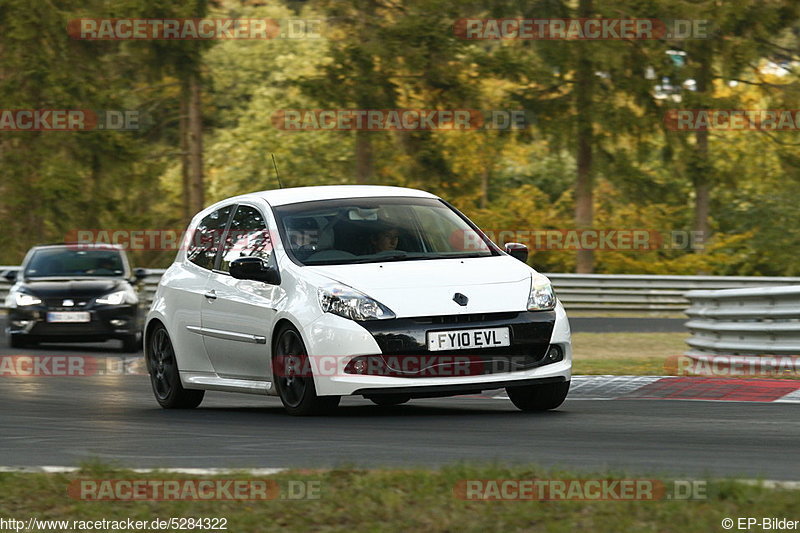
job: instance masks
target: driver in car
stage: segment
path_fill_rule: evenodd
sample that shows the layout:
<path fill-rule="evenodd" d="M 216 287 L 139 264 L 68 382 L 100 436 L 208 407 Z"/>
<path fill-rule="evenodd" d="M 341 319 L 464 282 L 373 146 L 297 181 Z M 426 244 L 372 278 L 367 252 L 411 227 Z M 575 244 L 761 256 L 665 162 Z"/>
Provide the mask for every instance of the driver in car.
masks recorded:
<path fill-rule="evenodd" d="M 294 221 L 292 225 L 287 228 L 290 244 L 294 252 L 305 259 L 306 258 L 319 250 L 319 244 L 320 232 L 315 222 L 307 219 Z"/>
<path fill-rule="evenodd" d="M 396 228 L 385 228 L 378 232 L 373 234 L 370 240 L 373 249 L 373 253 L 378 253 L 397 249 L 399 238 L 399 230 Z"/>

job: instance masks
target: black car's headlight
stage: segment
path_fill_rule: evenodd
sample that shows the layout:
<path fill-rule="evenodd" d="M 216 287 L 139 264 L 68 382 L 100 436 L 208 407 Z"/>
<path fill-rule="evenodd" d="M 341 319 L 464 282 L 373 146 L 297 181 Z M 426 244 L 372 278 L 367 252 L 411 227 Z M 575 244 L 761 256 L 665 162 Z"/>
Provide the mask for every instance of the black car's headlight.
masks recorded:
<path fill-rule="evenodd" d="M 34 295 L 18 291 L 14 291 L 9 294 L 9 298 L 11 304 L 16 307 L 24 307 L 41 304 L 42 300 L 38 297 Z"/>
<path fill-rule="evenodd" d="M 138 298 L 134 290 L 130 288 L 115 291 L 106 295 L 96 298 L 95 303 L 103 305 L 110 305 L 133 304 L 138 303 Z"/>
<path fill-rule="evenodd" d="M 531 287 L 527 307 L 528 311 L 550 310 L 554 309 L 556 305 L 556 296 L 551 283 L 548 278 L 540 274 L 534 274 L 532 278 Z"/>
<path fill-rule="evenodd" d="M 395 314 L 386 306 L 362 293 L 352 288 L 342 285 L 332 285 L 318 289 L 318 297 L 321 308 L 325 312 L 329 312 L 348 319 L 361 321 L 368 320 L 379 320 L 395 318 Z"/>

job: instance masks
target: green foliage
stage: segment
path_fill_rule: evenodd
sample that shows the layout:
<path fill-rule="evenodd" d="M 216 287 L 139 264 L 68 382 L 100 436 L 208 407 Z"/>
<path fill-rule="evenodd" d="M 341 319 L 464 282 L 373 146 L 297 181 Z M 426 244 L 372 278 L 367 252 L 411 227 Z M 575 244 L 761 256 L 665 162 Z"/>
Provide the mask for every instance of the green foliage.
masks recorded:
<path fill-rule="evenodd" d="M 204 153 L 206 199 L 209 203 L 229 196 L 278 186 L 270 155 L 275 153 L 284 186 L 353 183 L 366 177 L 356 172 L 365 145 L 371 161 L 367 182 L 419 187 L 444 196 L 489 231 L 569 230 L 574 227 L 577 122 L 586 112 L 575 105 L 575 83 L 582 61 L 590 58 L 594 74 L 591 121 L 594 146 L 594 226 L 598 229 L 648 229 L 668 241 L 693 229 L 694 183 L 702 176 L 712 183 L 710 235 L 703 250 L 664 245 L 652 250 L 597 250 L 596 271 L 614 273 L 797 275 L 800 162 L 797 132 L 711 132 L 708 158 L 697 152 L 694 133 L 665 131 L 663 117 L 670 108 L 701 106 L 760 109 L 798 109 L 800 80 L 794 72 L 775 73 L 774 62 L 789 66 L 797 60 L 799 16 L 796 2 L 697 2 L 594 0 L 594 14 L 605 17 L 706 18 L 712 21 L 710 39 L 619 41 L 470 41 L 456 37 L 452 25 L 462 17 L 574 17 L 577 3 L 558 0 L 512 1 L 407 0 L 387 3 L 374 0 L 317 0 L 303 3 L 184 0 L 167 4 L 146 0 L 41 3 L 9 0 L 0 4 L 0 100 L 4 109 L 43 108 L 138 109 L 148 112 L 143 130 L 128 132 L 0 132 L 0 264 L 16 264 L 30 245 L 61 239 L 74 229 L 179 229 L 185 225 L 179 129 L 181 81 L 192 70 L 203 79 Z M 204 16 L 321 20 L 322 37 L 304 39 L 127 42 L 71 40 L 65 30 L 68 20 L 80 17 L 189 17 Z M 427 131 L 406 132 L 284 131 L 272 122 L 282 109 L 381 108 L 524 110 L 534 121 L 522 130 Z M 711 87 L 703 94 L 683 88 L 680 102 L 658 96 L 656 88 L 666 77 L 675 87 L 698 75 L 698 57 L 712 53 Z M 573 271 L 575 250 L 533 250 L 530 263 L 544 271 Z M 174 254 L 136 252 L 133 259 L 140 266 L 165 266 Z M 665 52 L 677 49 L 687 52 L 687 65 L 678 67 Z"/>

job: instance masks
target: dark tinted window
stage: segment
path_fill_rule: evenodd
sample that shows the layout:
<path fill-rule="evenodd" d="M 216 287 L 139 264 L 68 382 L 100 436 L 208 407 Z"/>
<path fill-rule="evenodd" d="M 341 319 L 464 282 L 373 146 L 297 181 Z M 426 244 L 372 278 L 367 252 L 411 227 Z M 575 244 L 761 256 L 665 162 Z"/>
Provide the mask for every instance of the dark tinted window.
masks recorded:
<path fill-rule="evenodd" d="M 121 252 L 114 250 L 80 250 L 80 245 L 76 245 L 76 249 L 66 248 L 47 248 L 36 250 L 31 257 L 25 270 L 25 277 L 114 277 L 123 276 L 125 272 Z"/>
<path fill-rule="evenodd" d="M 237 210 L 231 223 L 229 231 L 226 235 L 220 270 L 228 272 L 230 262 L 238 258 L 251 256 L 260 257 L 268 261 L 271 259 L 272 243 L 265 220 L 257 208 L 245 205 L 240 205 Z"/>
<path fill-rule="evenodd" d="M 209 214 L 203 218 L 195 230 L 187 252 L 187 256 L 188 260 L 199 266 L 208 269 L 213 269 L 217 251 L 219 247 L 223 232 L 227 224 L 233 206 L 227 206 Z"/>
<path fill-rule="evenodd" d="M 300 262 L 307 265 L 367 263 L 371 262 L 423 260 L 491 256 L 495 254 L 488 241 L 455 211 L 437 199 L 396 197 L 386 198 L 376 197 L 313 201 L 275 207 L 277 222 L 283 228 L 290 253 Z"/>

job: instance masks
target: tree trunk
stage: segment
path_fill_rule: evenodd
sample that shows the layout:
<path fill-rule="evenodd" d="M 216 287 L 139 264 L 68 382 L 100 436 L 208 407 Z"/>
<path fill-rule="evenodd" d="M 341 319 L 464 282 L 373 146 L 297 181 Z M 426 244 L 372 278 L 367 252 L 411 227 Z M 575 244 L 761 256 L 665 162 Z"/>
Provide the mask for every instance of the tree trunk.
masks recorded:
<path fill-rule="evenodd" d="M 89 229 L 96 229 L 100 228 L 100 219 L 98 215 L 99 208 L 92 202 L 105 201 L 106 197 L 102 188 L 101 177 L 102 179 L 102 168 L 99 157 L 96 152 L 91 155 L 90 178 L 90 188 L 87 200 L 87 204 L 86 218 L 84 222 Z"/>
<path fill-rule="evenodd" d="M 181 155 L 182 187 L 184 220 L 187 224 L 194 214 L 190 199 L 190 174 L 189 151 L 189 134 L 188 121 L 190 93 L 188 80 L 184 80 L 181 84 L 180 115 L 179 122 L 180 149 Z"/>
<path fill-rule="evenodd" d="M 710 195 L 712 187 L 708 173 L 710 169 L 708 142 L 708 131 L 698 131 L 696 134 L 696 149 L 698 165 L 696 167 L 696 174 L 694 178 L 695 197 L 694 216 L 694 227 L 695 235 L 702 241 L 698 243 L 693 242 L 695 253 L 703 253 L 703 248 L 702 243 L 708 239 L 710 232 Z"/>
<path fill-rule="evenodd" d="M 576 133 L 577 147 L 577 176 L 575 188 L 575 222 L 578 230 L 589 229 L 593 227 L 593 182 L 592 167 L 593 145 L 592 112 L 592 95 L 594 80 L 594 68 L 591 60 L 587 54 L 588 47 L 582 47 L 577 67 L 575 88 L 576 94 L 577 129 Z M 592 273 L 594 269 L 594 250 L 584 250 L 578 249 L 576 257 L 576 273 Z M 592 0 L 580 0 L 577 14 L 581 18 L 590 18 L 592 11 Z"/>
<path fill-rule="evenodd" d="M 189 77 L 188 125 L 188 129 L 189 196 L 192 215 L 203 209 L 205 204 L 203 170 L 203 144 L 202 135 L 203 131 L 201 103 L 201 84 L 197 73 L 192 73 Z"/>
<path fill-rule="evenodd" d="M 694 232 L 705 243 L 710 236 L 710 198 L 713 180 L 713 168 L 709 156 L 709 132 L 705 130 L 698 130 L 695 135 L 695 151 L 693 164 L 691 165 L 692 179 L 695 191 L 694 220 Z M 701 47 L 698 54 L 697 71 L 695 75 L 697 95 L 702 103 L 701 108 L 708 108 L 705 102 L 709 91 L 713 90 L 711 78 L 713 52 L 710 43 Z M 702 243 L 693 243 L 695 253 L 703 253 Z"/>
<path fill-rule="evenodd" d="M 373 180 L 374 168 L 372 142 L 371 136 L 372 132 L 360 130 L 356 132 L 355 146 L 356 168 L 356 182 L 359 184 L 368 184 Z"/>

